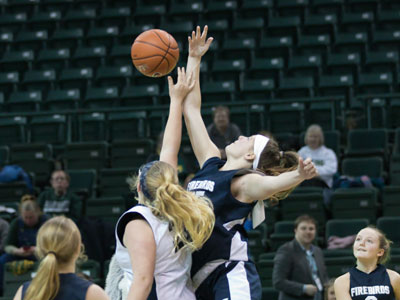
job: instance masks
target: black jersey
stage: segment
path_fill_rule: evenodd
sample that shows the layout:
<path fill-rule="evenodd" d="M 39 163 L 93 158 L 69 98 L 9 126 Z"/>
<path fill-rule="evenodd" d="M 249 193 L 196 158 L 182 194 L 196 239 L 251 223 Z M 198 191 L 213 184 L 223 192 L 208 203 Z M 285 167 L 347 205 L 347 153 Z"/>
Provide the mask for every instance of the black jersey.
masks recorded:
<path fill-rule="evenodd" d="M 383 265 L 378 265 L 375 270 L 368 274 L 361 271 L 354 267 L 349 270 L 350 276 L 350 295 L 353 300 L 395 300 L 395 296 L 394 293 L 387 270 Z"/>
<path fill-rule="evenodd" d="M 218 171 L 226 162 L 216 157 L 207 160 L 204 164 L 202 168 L 191 181 L 188 185 L 188 190 L 192 191 L 201 196 L 207 196 L 213 203 L 216 220 L 214 229 L 211 236 L 201 249 L 193 254 L 192 276 L 208 262 L 219 260 L 228 260 L 247 261 L 249 256 L 245 231 L 243 227 L 244 222 L 254 207 L 255 203 L 249 204 L 238 201 L 231 193 L 231 181 L 240 170 Z"/>

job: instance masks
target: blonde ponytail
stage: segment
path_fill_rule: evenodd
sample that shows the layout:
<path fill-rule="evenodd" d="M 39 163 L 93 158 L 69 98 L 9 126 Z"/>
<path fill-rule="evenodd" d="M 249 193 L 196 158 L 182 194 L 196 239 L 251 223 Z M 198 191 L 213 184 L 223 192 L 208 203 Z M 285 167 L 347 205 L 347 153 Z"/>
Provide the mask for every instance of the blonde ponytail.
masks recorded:
<path fill-rule="evenodd" d="M 214 227 L 215 219 L 211 201 L 205 197 L 199 197 L 192 193 L 187 191 L 180 186 L 175 169 L 170 165 L 164 162 L 157 161 L 151 164 L 149 168 L 139 175 L 134 185 L 131 179 L 131 188 L 135 188 L 138 182 L 142 182 L 141 186 L 144 195 L 148 195 L 143 199 L 139 199 L 140 202 L 151 208 L 154 215 L 169 222 L 171 224 L 174 234 L 174 242 L 175 248 L 179 248 L 181 245 L 188 248 L 192 251 L 199 250 L 210 236 Z"/>
<path fill-rule="evenodd" d="M 81 247 L 81 236 L 78 228 L 72 220 L 63 216 L 59 216 L 46 221 L 39 230 L 37 237 L 36 250 L 36 254 L 41 261 L 36 275 L 33 279 L 26 292 L 24 299 L 35 300 L 53 300 L 57 295 L 60 287 L 59 274 L 59 270 L 60 266 L 70 263 L 77 258 L 78 251 Z"/>

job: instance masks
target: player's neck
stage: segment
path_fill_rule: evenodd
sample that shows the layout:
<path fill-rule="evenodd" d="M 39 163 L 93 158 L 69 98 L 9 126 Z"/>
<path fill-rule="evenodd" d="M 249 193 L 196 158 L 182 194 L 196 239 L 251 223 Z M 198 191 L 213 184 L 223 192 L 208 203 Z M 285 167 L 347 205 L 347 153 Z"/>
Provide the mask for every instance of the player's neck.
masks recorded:
<path fill-rule="evenodd" d="M 361 271 L 367 274 L 368 274 L 374 271 L 377 267 L 377 263 L 376 261 L 372 262 L 364 261 L 357 260 L 357 264 L 356 268 Z"/>

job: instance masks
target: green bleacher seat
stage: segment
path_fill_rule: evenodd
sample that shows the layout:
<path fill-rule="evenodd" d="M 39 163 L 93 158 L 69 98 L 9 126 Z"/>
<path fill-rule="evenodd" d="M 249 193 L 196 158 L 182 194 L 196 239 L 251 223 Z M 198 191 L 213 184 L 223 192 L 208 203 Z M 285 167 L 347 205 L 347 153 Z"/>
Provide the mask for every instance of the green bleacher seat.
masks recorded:
<path fill-rule="evenodd" d="M 251 65 L 246 71 L 246 78 L 251 79 L 273 79 L 277 84 L 282 76 L 284 68 L 284 62 L 283 58 L 256 58 Z"/>
<path fill-rule="evenodd" d="M 66 116 L 58 114 L 55 114 L 47 116 L 40 116 L 32 117 L 29 130 L 30 132 L 30 142 L 35 143 L 44 143 L 59 144 L 63 144 L 70 141 L 69 122 Z"/>
<path fill-rule="evenodd" d="M 377 21 L 377 28 L 379 25 L 379 28 L 386 30 L 400 29 L 400 15 L 398 10 L 394 9 L 395 10 L 382 10 L 378 12 Z"/>
<path fill-rule="evenodd" d="M 44 69 L 46 70 L 34 71 L 29 71 L 25 72 L 23 80 L 20 86 L 30 91 L 42 91 L 44 92 L 50 89 L 54 88 L 54 83 L 56 79 L 56 71 L 52 69 Z"/>
<path fill-rule="evenodd" d="M 203 11 L 204 7 L 203 3 L 201 1 L 187 2 L 176 2 L 172 1 L 170 5 L 170 8 L 168 12 L 168 19 L 172 21 L 193 21 L 195 25 L 196 24 Z"/>
<path fill-rule="evenodd" d="M 287 132 L 298 133 L 304 129 L 304 119 L 303 115 L 304 109 L 304 104 L 302 103 L 294 102 L 290 104 L 274 104 L 270 106 L 270 114 L 265 119 L 265 123 L 270 125 L 268 127 L 273 134 Z"/>
<path fill-rule="evenodd" d="M 307 127 L 313 124 L 318 124 L 325 130 L 329 130 L 329 129 L 333 130 L 336 128 L 332 121 L 335 121 L 335 125 L 338 118 L 340 121 L 340 116 L 337 115 L 341 112 L 335 113 L 335 107 L 336 103 L 330 101 L 328 102 L 311 102 L 307 105 L 306 103 L 305 118 L 305 126 Z"/>
<path fill-rule="evenodd" d="M 2 56 L 4 52 L 9 51 L 10 51 L 10 46 L 11 46 L 14 39 L 14 34 L 11 32 L 2 32 L 0 35 L 0 57 Z"/>
<path fill-rule="evenodd" d="M 137 111 L 133 112 L 115 112 L 109 113 L 108 120 L 109 120 L 108 127 L 109 139 L 112 141 L 121 140 L 125 140 L 141 138 L 146 136 L 147 127 L 146 120 L 147 115 L 145 111 Z"/>
<path fill-rule="evenodd" d="M 8 6 L 8 8 L 11 12 L 16 13 L 25 13 L 28 15 L 30 15 L 37 11 L 40 0 L 12 0 L 14 1 L 9 1 Z"/>
<path fill-rule="evenodd" d="M 105 113 L 94 112 L 93 113 L 80 115 L 78 117 L 78 134 L 80 142 L 107 140 L 106 129 L 106 124 Z"/>
<path fill-rule="evenodd" d="M 361 61 L 360 54 L 356 53 L 332 54 L 334 53 L 328 55 L 327 61 L 326 65 L 328 73 L 334 75 L 347 75 L 351 74 L 354 79 L 358 78 L 358 74 L 360 69 Z"/>
<path fill-rule="evenodd" d="M 295 220 L 299 216 L 303 214 L 307 214 L 313 217 L 318 223 L 318 228 L 321 233 L 324 227 L 325 227 L 326 217 L 323 197 L 322 193 L 301 193 L 299 194 L 290 194 L 286 200 L 280 203 L 281 208 L 282 220 Z"/>
<path fill-rule="evenodd" d="M 248 0 L 243 2 L 241 8 L 238 12 L 242 17 L 247 18 L 261 17 L 265 19 L 267 19 L 267 17 L 271 15 L 273 6 L 273 1 L 271 0 L 261 0 L 263 1 L 255 0 Z"/>
<path fill-rule="evenodd" d="M 314 78 L 314 79 L 318 78 L 321 72 L 322 62 L 320 55 L 307 55 L 305 56 L 293 56 L 289 59 L 288 66 L 288 73 L 292 76 L 304 77 L 308 76 Z"/>
<path fill-rule="evenodd" d="M 354 85 L 353 76 L 349 74 L 350 75 L 322 75 L 319 79 L 319 84 L 318 91 L 319 95 L 324 96 L 345 96 L 349 104 L 350 99 L 353 95 L 353 87 Z"/>
<path fill-rule="evenodd" d="M 19 73 L 17 72 L 3 72 L 5 73 L 0 73 L 0 92 L 2 92 L 7 96 L 10 92 L 18 90 L 17 89 L 17 88 L 19 81 Z"/>
<path fill-rule="evenodd" d="M 343 159 L 342 164 L 342 174 L 345 175 L 354 177 L 357 176 L 361 176 L 366 175 L 372 178 L 378 178 L 383 176 L 383 161 L 381 157 L 356 157 L 354 158 L 347 158 Z"/>
<path fill-rule="evenodd" d="M 227 1 L 221 0 L 223 1 L 216 1 L 208 2 L 207 8 L 204 12 L 203 15 L 205 20 L 218 20 L 223 19 L 228 20 L 229 24 L 232 25 L 232 22 L 237 9 L 237 2 L 235 1 Z"/>
<path fill-rule="evenodd" d="M 19 211 L 18 210 L 18 207 L 22 196 L 29 193 L 29 191 L 24 181 L 14 181 L 16 182 L 5 183 L 1 183 L 0 186 L 0 204 L 6 207 L 12 208 L 16 210 L 15 212 Z"/>
<path fill-rule="evenodd" d="M 70 50 L 67 48 L 64 49 L 63 48 L 59 49 L 42 49 L 39 53 L 37 58 L 34 63 L 38 68 L 43 69 L 52 69 L 59 70 L 63 69 L 67 67 L 68 60 L 70 59 Z"/>
<path fill-rule="evenodd" d="M 385 129 L 355 129 L 350 131 L 349 132 L 347 138 L 347 147 L 346 156 L 352 156 L 356 157 L 365 156 L 379 156 L 386 159 L 388 155 L 387 151 L 388 145 L 388 131 Z M 382 170 L 380 168 L 376 170 L 381 172 Z M 375 175 L 379 176 L 378 174 Z"/>
<path fill-rule="evenodd" d="M 387 237 L 387 238 L 393 242 L 392 247 L 400 247 L 400 233 L 398 229 L 400 224 L 400 217 L 398 216 L 394 216 L 390 217 L 388 216 L 384 216 L 377 219 L 377 228 L 383 231 Z"/>
<path fill-rule="evenodd" d="M 34 59 L 34 52 L 30 50 L 25 50 L 23 51 L 12 51 L 4 53 L 2 58 L 0 61 L 0 66 L 2 70 L 2 72 L 13 71 L 24 71 L 27 69 L 31 69 L 32 67 L 32 63 Z"/>
<path fill-rule="evenodd" d="M 326 224 L 325 239 L 328 240 L 331 236 L 344 237 L 352 235 L 356 235 L 360 230 L 368 226 L 370 222 L 364 218 L 354 218 L 353 220 L 341 219 L 332 219 L 328 220 Z"/>
<path fill-rule="evenodd" d="M 262 290 L 262 300 L 277 299 L 278 299 L 279 295 L 279 291 L 278 291 L 272 287 L 263 285 Z"/>
<path fill-rule="evenodd" d="M 103 46 L 107 48 L 111 47 L 116 42 L 119 32 L 119 31 L 118 27 L 114 26 L 109 26 L 111 27 L 96 27 L 90 28 L 86 36 L 85 42 L 90 46 L 96 47 Z"/>
<path fill-rule="evenodd" d="M 74 0 L 43 0 L 41 4 L 41 8 L 42 6 L 44 10 L 49 11 L 57 10 L 62 12 L 63 13 L 68 9 L 72 7 L 74 3 Z"/>
<path fill-rule="evenodd" d="M 219 19 L 217 20 L 200 20 L 198 24 L 203 29 L 205 25 L 208 25 L 209 30 L 208 31 L 209 36 L 215 37 L 214 38 L 214 42 L 210 45 L 217 44 L 218 44 L 218 40 L 222 42 L 227 36 L 227 33 L 230 27 L 228 26 L 230 26 L 227 19 Z M 209 53 L 202 58 L 207 60 L 207 56 L 211 54 Z"/>
<path fill-rule="evenodd" d="M 96 46 L 94 47 L 78 47 L 75 52 L 72 58 L 72 64 L 76 67 L 90 67 L 94 68 L 100 65 L 104 65 L 105 63 L 106 49 L 104 46 Z"/>
<path fill-rule="evenodd" d="M 247 231 L 248 243 L 248 248 L 252 257 L 254 261 L 257 261 L 258 259 L 259 254 L 263 253 L 265 250 L 265 248 L 262 242 L 262 233 L 261 231 L 257 229 L 252 229 L 254 230 Z"/>
<path fill-rule="evenodd" d="M 379 5 L 380 1 L 378 0 L 349 0 L 347 4 L 347 5 L 351 11 L 360 12 L 370 11 L 374 13 L 376 13 L 380 4 Z"/>
<path fill-rule="evenodd" d="M 331 207 L 332 217 L 335 219 L 344 219 L 365 218 L 371 221 L 371 222 L 375 222 L 377 214 L 377 190 L 374 188 L 358 188 L 352 187 L 354 188 L 337 188 L 334 192 L 331 198 Z"/>
<path fill-rule="evenodd" d="M 263 35 L 263 33 L 265 26 L 264 19 L 261 17 L 254 17 L 252 18 L 236 18 L 233 23 L 232 30 L 232 35 L 233 35 L 238 38 L 247 39 L 251 38 L 259 40 Z"/>
<path fill-rule="evenodd" d="M 130 191 L 129 186 L 126 180 L 128 177 L 133 176 L 137 174 L 138 168 L 133 166 L 127 168 L 126 166 L 122 168 L 112 168 L 104 169 L 100 171 L 100 178 L 99 193 L 101 197 L 115 197 L 127 195 Z"/>
<path fill-rule="evenodd" d="M 289 36 L 295 41 L 296 41 L 299 34 L 299 29 L 301 26 L 301 20 L 299 16 L 290 16 L 288 17 L 273 17 L 269 18 L 268 22 L 267 33 L 268 36 L 276 36 L 280 37 L 285 36 Z"/>
<path fill-rule="evenodd" d="M 17 35 L 14 41 L 13 45 L 16 49 L 21 50 L 32 50 L 37 51 L 46 47 L 46 42 L 48 38 L 48 34 L 47 31 L 43 30 L 33 31 L 35 32 L 25 31 L 20 31 Z"/>
<path fill-rule="evenodd" d="M 78 28 L 66 29 L 63 27 L 59 28 L 61 29 L 56 29 L 51 37 L 51 38 L 48 43 L 51 47 L 55 49 L 60 48 L 68 48 L 72 50 L 73 50 L 79 45 L 80 45 L 84 36 L 84 32 L 82 28 Z"/>
<path fill-rule="evenodd" d="M 234 97 L 235 89 L 235 81 L 212 81 L 210 82 L 206 82 L 202 83 L 202 92 L 203 96 L 202 101 L 205 103 L 216 103 L 221 102 L 232 101 Z"/>
<path fill-rule="evenodd" d="M 110 53 L 108 57 L 109 63 L 107 63 L 116 66 L 124 66 L 131 62 L 131 58 L 130 54 L 131 48 L 131 44 L 129 45 L 114 45 L 112 48 Z M 132 35 L 131 40 L 134 40 L 134 37 Z M 133 43 L 133 42 L 134 41 L 130 42 Z"/>
<path fill-rule="evenodd" d="M 314 55 L 318 54 L 322 57 L 325 58 L 329 47 L 331 42 L 331 38 L 326 34 L 321 34 L 317 35 L 300 35 L 297 47 L 297 51 L 303 55 Z"/>
<path fill-rule="evenodd" d="M 111 223 L 115 225 L 119 218 L 125 210 L 125 200 L 121 197 L 104 197 L 98 198 L 88 199 L 87 203 L 86 214 L 89 217 L 96 217 L 100 219 Z"/>
<path fill-rule="evenodd" d="M 135 138 L 135 140 L 118 141 L 112 142 L 111 153 L 111 168 L 126 168 L 128 167 L 133 169 L 138 168 L 145 162 L 150 154 L 153 153 L 154 148 L 154 144 L 153 140 L 149 139 L 139 139 Z"/>
<path fill-rule="evenodd" d="M 314 81 L 312 77 L 308 77 L 304 76 L 305 77 L 290 77 L 282 78 L 277 93 L 277 97 L 289 98 L 298 97 L 313 97 L 314 93 Z"/>
<path fill-rule="evenodd" d="M 252 101 L 253 100 L 267 100 L 270 98 L 274 98 L 275 83 L 273 79 L 251 79 L 249 80 L 243 80 L 240 96 L 240 100 Z"/>
<path fill-rule="evenodd" d="M 5 31 L 10 31 L 14 33 L 18 32 L 26 23 L 28 18 L 26 13 L 17 13 L 13 14 L 11 13 L 9 14 L 5 13 L 7 14 L 2 14 L 0 20 L 0 27 Z"/>
<path fill-rule="evenodd" d="M 244 59 L 248 66 L 254 57 L 254 51 L 256 47 L 256 40 L 252 38 L 230 38 L 224 40 L 223 46 L 218 53 L 218 57 L 221 59 L 242 60 Z M 216 60 L 215 63 L 216 63 L 220 60 Z"/>
<path fill-rule="evenodd" d="M 124 7 L 110 7 L 104 8 L 98 16 L 97 18 L 97 22 L 102 26 L 116 26 L 121 29 L 124 25 L 128 23 L 129 19 L 131 16 L 131 9 L 128 5 Z"/>
<path fill-rule="evenodd" d="M 399 59 L 399 53 L 392 51 L 385 51 L 381 52 L 367 52 L 366 56 L 366 60 L 364 65 L 367 71 L 376 73 L 381 72 L 381 73 L 386 72 L 391 72 L 395 75 L 398 69 Z"/>
<path fill-rule="evenodd" d="M 0 139 L 0 143 L 4 145 L 16 144 L 21 143 L 26 143 L 27 139 L 26 129 L 27 121 L 26 117 L 16 116 L 14 117 L 4 117 L 0 118 L 0 134 L 2 138 Z"/>
<path fill-rule="evenodd" d="M 371 49 L 375 50 L 384 51 L 398 51 L 399 49 L 400 34 L 400 30 L 396 30 L 380 31 L 377 30 L 373 32 L 372 37 L 372 44 Z"/>
<path fill-rule="evenodd" d="M 5 165 L 9 163 L 10 153 L 10 151 L 9 146 L 5 145 L 4 146 L 0 146 L 0 163 L 1 165 Z"/>
<path fill-rule="evenodd" d="M 29 144 L 11 145 L 11 163 L 19 165 L 25 170 L 31 172 L 35 173 L 35 180 L 37 184 L 42 185 L 47 184 L 51 174 L 54 168 L 53 157 L 53 150 L 50 144 L 41 143 L 43 144 Z"/>
<path fill-rule="evenodd" d="M 40 91 L 29 91 L 27 92 L 14 92 L 10 94 L 7 104 L 6 104 L 9 111 L 14 112 L 22 112 L 39 111 L 41 102 L 42 102 L 42 92 Z"/>
<path fill-rule="evenodd" d="M 49 90 L 46 100 L 42 105 L 42 108 L 44 105 L 47 110 L 54 111 L 66 110 L 70 109 L 72 110 L 78 108 L 80 99 L 81 101 L 80 93 L 79 89 L 68 89 L 64 90 Z"/>
<path fill-rule="evenodd" d="M 83 89 L 90 85 L 92 78 L 93 80 L 94 73 L 92 68 L 88 68 L 84 67 L 85 68 L 71 68 L 62 70 L 60 75 L 59 78 L 59 84 L 62 90 L 63 89 L 73 89 L 75 88 L 79 89 Z"/>
<path fill-rule="evenodd" d="M 275 251 L 283 244 L 288 241 L 292 240 L 294 237 L 294 221 L 279 221 L 275 223 L 274 227 L 274 231 L 270 236 L 271 250 Z"/>
<path fill-rule="evenodd" d="M 143 32 L 157 27 L 153 24 L 148 23 L 146 24 L 136 24 L 132 23 L 127 25 L 126 25 L 122 31 L 120 33 L 118 39 L 121 44 L 130 44 L 129 47 L 131 47 L 131 45 L 137 36 Z M 118 45 L 114 45 L 113 48 L 118 48 Z M 121 54 L 123 54 L 122 51 Z M 130 53 L 129 51 L 128 54 Z"/>
<path fill-rule="evenodd" d="M 359 74 L 358 91 L 359 94 L 371 94 L 388 93 L 393 91 L 393 77 L 392 73 L 373 73 L 371 74 Z"/>
<path fill-rule="evenodd" d="M 161 23 L 160 28 L 161 28 L 167 32 L 172 35 L 177 42 L 184 43 L 186 44 L 189 33 L 195 28 L 195 23 L 194 25 L 192 21 L 181 21 L 167 22 L 165 21 Z M 180 48 L 181 51 L 186 50 L 186 49 L 185 49 Z M 181 52 L 181 56 L 184 57 L 184 54 L 183 56 Z"/>
<path fill-rule="evenodd" d="M 134 17 L 133 19 L 135 24 L 150 24 L 148 23 L 154 24 L 159 27 L 159 25 L 166 14 L 166 8 L 165 4 L 155 5 L 149 5 L 145 4 L 147 5 L 140 5 L 136 7 Z"/>
<path fill-rule="evenodd" d="M 337 16 L 334 14 L 320 14 L 316 15 L 310 15 L 305 17 L 303 29 L 305 34 L 320 35 L 328 35 L 332 39 L 333 39 L 337 30 Z"/>
<path fill-rule="evenodd" d="M 351 53 L 349 52 L 357 53 L 363 55 L 366 51 L 368 43 L 368 34 L 365 32 L 357 32 L 355 33 L 339 33 L 336 35 L 335 42 L 333 46 L 334 51 L 342 53 Z"/>
<path fill-rule="evenodd" d="M 342 16 L 341 22 L 339 27 L 341 31 L 347 32 L 351 32 L 355 33 L 360 32 L 370 32 L 373 26 L 374 20 L 374 13 L 371 11 L 363 11 L 361 12 L 345 12 Z"/>
<path fill-rule="evenodd" d="M 400 133 L 400 127 L 395 130 L 394 142 L 392 154 L 390 158 L 390 181 L 392 185 L 400 185 Z"/>
<path fill-rule="evenodd" d="M 312 10 L 313 10 L 318 13 L 332 13 L 339 14 L 343 12 L 344 6 L 344 0 L 333 0 L 335 1 L 329 0 L 315 0 L 313 1 L 312 2 Z"/>
<path fill-rule="evenodd" d="M 85 198 L 89 197 L 94 197 L 96 194 L 96 190 L 97 174 L 95 169 L 85 168 L 90 164 L 82 164 L 82 168 L 74 169 L 70 169 L 68 164 L 68 169 L 67 171 L 70 177 L 70 187 L 69 185 L 70 190 L 79 195 L 84 195 Z M 82 157 L 85 157 L 86 160 L 88 155 L 83 154 Z"/>
<path fill-rule="evenodd" d="M 65 162 L 68 169 L 92 169 L 99 170 L 108 166 L 108 150 L 109 148 L 107 142 L 101 141 L 103 142 L 81 142 L 69 143 L 65 145 L 65 149 L 64 156 Z"/>
<path fill-rule="evenodd" d="M 97 261 L 92 259 L 88 259 L 87 261 L 81 262 L 77 264 L 77 273 L 82 273 L 90 278 L 91 281 L 96 284 L 101 285 L 102 283 L 102 277 L 100 263 Z"/>
<path fill-rule="evenodd" d="M 383 216 L 392 217 L 396 217 L 400 215 L 400 204 L 398 200 L 400 196 L 400 188 L 398 180 L 394 181 L 392 178 L 391 183 L 397 185 L 389 185 L 384 187 L 382 193 L 382 208 Z"/>
<path fill-rule="evenodd" d="M 280 0 L 276 5 L 275 9 L 281 17 L 282 16 L 297 16 L 304 17 L 304 15 L 309 12 L 308 11 L 309 1 L 307 0 L 303 1 L 293 0 Z"/>
<path fill-rule="evenodd" d="M 272 280 L 273 268 L 274 264 L 273 257 L 271 257 L 267 259 L 265 258 L 259 258 L 259 260 L 256 264 L 257 268 L 259 274 L 262 287 L 265 289 L 268 287 L 272 287 Z M 279 299 L 277 298 L 268 298 L 263 297 L 263 299 Z M 263 253 L 266 254 L 271 254 L 269 253 Z"/>
<path fill-rule="evenodd" d="M 221 59 L 214 62 L 211 76 L 216 82 L 221 81 L 231 81 L 235 82 L 235 86 L 238 87 L 244 75 L 244 72 L 246 68 L 246 63 L 244 59 Z M 242 55 L 237 57 L 243 57 Z"/>
<path fill-rule="evenodd" d="M 4 289 L 3 296 L 6 297 L 13 297 L 16 293 L 18 289 L 24 282 L 31 281 L 34 276 L 35 276 L 37 267 L 40 265 L 36 262 L 32 267 L 32 269 L 29 269 L 26 273 L 19 275 L 15 275 L 8 266 L 13 262 L 9 262 L 5 264 L 4 269 L 4 273 L 3 286 L 7 288 Z"/>
<path fill-rule="evenodd" d="M 110 66 L 100 66 L 97 71 L 96 76 L 96 84 L 100 86 L 115 86 L 121 89 L 125 86 L 129 86 L 133 72 L 133 65 L 126 65 L 124 66 L 116 66 L 118 67 Z"/>
<path fill-rule="evenodd" d="M 328 274 L 334 278 L 338 277 L 349 271 L 350 268 L 354 266 L 356 262 L 354 256 L 346 256 L 344 257 L 331 257 L 325 258 L 325 263 L 327 270 Z"/>
<path fill-rule="evenodd" d="M 94 24 L 94 21 L 96 17 L 96 10 L 94 9 L 75 9 L 71 10 L 68 10 L 65 15 L 63 19 L 63 25 L 64 25 L 68 28 L 74 28 L 78 27 L 87 29 L 88 28 Z"/>
<path fill-rule="evenodd" d="M 261 57 L 274 58 L 281 57 L 285 60 L 288 60 L 292 52 L 293 40 L 292 38 L 288 36 L 275 37 L 271 37 L 263 37 L 260 41 L 259 47 L 256 51 L 256 57 Z"/>
<path fill-rule="evenodd" d="M 250 135 L 254 133 L 259 131 L 264 128 L 265 118 L 265 109 L 263 105 L 254 105 L 250 106 L 235 106 L 230 109 L 230 115 L 231 117 L 239 127 L 245 135 Z M 205 123 L 208 124 L 210 123 Z"/>
<path fill-rule="evenodd" d="M 46 30 L 50 33 L 55 29 L 60 27 L 60 22 L 62 19 L 62 13 L 59 11 L 55 10 L 53 11 L 40 11 L 34 14 L 29 20 L 29 24 L 31 29 L 36 30 Z"/>
<path fill-rule="evenodd" d="M 157 99 L 160 94 L 160 90 L 158 85 L 153 84 L 149 85 L 140 86 L 142 85 L 130 86 L 126 86 L 123 90 L 121 94 L 121 105 L 126 106 L 149 105 L 154 105 L 158 103 L 158 99 Z"/>
<path fill-rule="evenodd" d="M 104 87 L 96 88 L 92 87 L 88 88 L 86 94 L 85 99 L 83 103 L 84 107 L 92 108 L 107 108 L 112 107 L 117 105 L 119 98 L 119 91 L 117 87 L 113 87 Z"/>

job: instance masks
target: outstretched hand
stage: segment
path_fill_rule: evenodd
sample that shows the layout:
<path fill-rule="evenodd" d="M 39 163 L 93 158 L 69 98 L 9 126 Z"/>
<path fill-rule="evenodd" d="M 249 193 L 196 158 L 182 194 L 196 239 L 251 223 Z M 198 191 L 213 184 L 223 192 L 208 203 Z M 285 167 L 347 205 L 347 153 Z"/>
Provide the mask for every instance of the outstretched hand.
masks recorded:
<path fill-rule="evenodd" d="M 313 161 L 309 158 L 303 161 L 303 160 L 300 156 L 299 161 L 298 167 L 297 169 L 300 175 L 303 179 L 303 180 L 307 180 L 312 178 L 318 175 L 318 171 L 317 170 L 312 162 Z"/>
<path fill-rule="evenodd" d="M 206 40 L 207 36 L 208 28 L 207 24 L 204 28 L 202 34 L 199 26 L 196 27 L 196 32 L 192 30 L 192 37 L 188 36 L 189 46 L 189 56 L 194 57 L 202 57 L 208 50 L 213 40 L 212 36 Z"/>
<path fill-rule="evenodd" d="M 183 101 L 188 93 L 192 90 L 195 84 L 195 80 L 194 80 L 191 72 L 188 76 L 186 73 L 184 67 L 179 68 L 178 66 L 177 70 L 178 74 L 177 82 L 175 85 L 171 76 L 168 76 L 169 96 L 170 94 L 171 101 L 176 100 Z"/>

